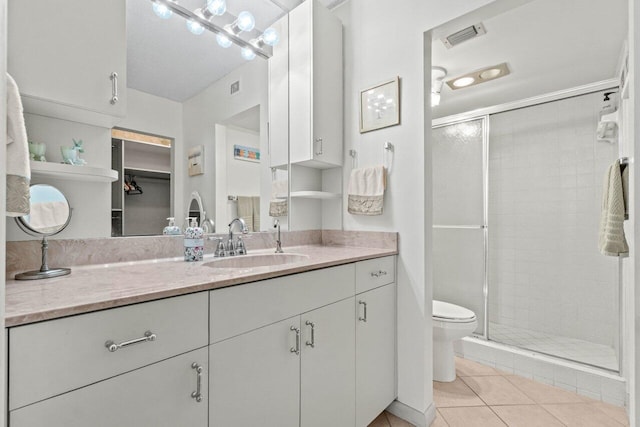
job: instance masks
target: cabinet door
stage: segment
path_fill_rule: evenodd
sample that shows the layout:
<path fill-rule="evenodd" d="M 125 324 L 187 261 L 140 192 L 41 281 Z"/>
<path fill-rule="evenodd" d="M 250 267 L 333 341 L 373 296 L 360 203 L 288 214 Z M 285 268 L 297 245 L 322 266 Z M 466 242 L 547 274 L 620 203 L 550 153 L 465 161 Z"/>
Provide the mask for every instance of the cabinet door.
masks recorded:
<path fill-rule="evenodd" d="M 288 162 L 289 128 L 289 59 L 288 20 L 290 16 L 286 15 L 271 26 L 279 32 L 280 42 L 273 49 L 273 55 L 269 60 L 269 129 L 270 167 L 277 167 L 286 166 Z"/>
<path fill-rule="evenodd" d="M 20 0 L 11 2 L 8 6 L 8 70 L 18 83 L 25 105 L 25 111 L 55 116 L 60 112 L 61 118 L 73 119 L 78 117 L 64 116 L 73 108 L 115 116 L 123 116 L 125 112 L 126 80 L 126 4 L 124 0 L 66 0 L 62 2 L 43 0 Z M 112 104 L 112 82 L 110 78 L 112 71 L 118 74 L 119 102 Z"/>
<path fill-rule="evenodd" d="M 301 368 L 301 427 L 350 427 L 354 425 L 355 417 L 355 328 L 353 320 L 354 314 L 354 297 L 344 300 L 301 315 L 301 326 L 303 330 Z"/>
<path fill-rule="evenodd" d="M 203 427 L 207 425 L 207 348 L 202 348 L 113 378 L 25 407 L 10 412 L 10 427 L 111 427 L 115 425 L 122 427 L 159 426 L 182 426 Z M 192 366 L 193 362 L 203 367 L 200 384 L 203 398 L 199 403 L 191 394 L 197 389 L 197 372 Z"/>
<path fill-rule="evenodd" d="M 295 427 L 299 426 L 300 356 L 290 350 L 296 347 L 296 334 L 291 328 L 299 328 L 299 316 L 292 318 L 210 345 L 210 426 L 215 427 Z"/>
<path fill-rule="evenodd" d="M 355 301 L 356 312 L 356 427 L 365 427 L 394 400 L 396 393 L 395 369 L 396 341 L 395 337 L 396 325 L 396 299 L 395 284 L 390 284 L 356 295 Z"/>

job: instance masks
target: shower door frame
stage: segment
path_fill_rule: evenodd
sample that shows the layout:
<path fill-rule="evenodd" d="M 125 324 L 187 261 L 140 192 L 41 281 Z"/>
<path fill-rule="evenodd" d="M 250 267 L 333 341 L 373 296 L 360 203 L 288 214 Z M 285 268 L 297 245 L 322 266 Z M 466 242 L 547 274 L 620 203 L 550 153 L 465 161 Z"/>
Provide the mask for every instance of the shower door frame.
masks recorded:
<path fill-rule="evenodd" d="M 489 340 L 488 329 L 489 310 L 488 306 L 489 284 L 489 257 L 488 234 L 488 186 L 489 122 L 489 114 L 477 115 L 436 125 L 432 125 L 432 130 L 435 129 L 473 121 L 481 121 L 482 125 L 482 201 L 482 223 L 478 225 L 474 224 L 464 225 L 432 225 L 433 229 L 447 229 L 451 230 L 456 229 L 476 230 L 477 229 L 482 230 L 483 234 L 483 307 L 484 314 L 483 319 L 483 333 L 479 334 L 475 332 L 471 335 Z"/>
<path fill-rule="evenodd" d="M 483 228 L 484 250 L 484 276 L 483 281 L 484 311 L 483 334 L 473 333 L 473 336 L 490 342 L 489 319 L 489 245 L 488 211 L 489 197 L 489 148 L 490 116 L 496 114 L 534 106 L 601 91 L 614 89 L 618 90 L 620 82 L 616 79 L 609 79 L 585 85 L 528 98 L 516 101 L 478 109 L 463 113 L 448 116 L 432 120 L 432 130 L 452 125 L 477 120 L 483 120 L 483 226 L 445 226 L 432 224 L 433 229 L 474 229 Z M 526 350 L 578 364 L 588 366 L 608 372 L 615 372 L 623 376 L 624 359 L 624 337 L 625 325 L 622 310 L 624 306 L 622 283 L 622 257 L 618 262 L 618 295 L 619 313 L 617 338 L 618 342 L 618 371 L 613 371 L 606 368 L 587 364 L 553 355 L 519 347 L 514 348 Z M 502 345 L 508 345 L 496 341 L 492 341 Z"/>

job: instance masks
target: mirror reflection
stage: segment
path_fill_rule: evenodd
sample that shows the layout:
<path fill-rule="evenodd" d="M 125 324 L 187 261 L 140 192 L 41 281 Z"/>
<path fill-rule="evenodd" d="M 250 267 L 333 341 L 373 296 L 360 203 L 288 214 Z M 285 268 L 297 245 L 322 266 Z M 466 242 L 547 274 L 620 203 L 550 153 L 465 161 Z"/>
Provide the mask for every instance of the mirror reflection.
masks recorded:
<path fill-rule="evenodd" d="M 50 236 L 58 233 L 64 229 L 69 223 L 71 216 L 71 209 L 67 200 L 63 193 L 56 188 L 50 185 L 39 184 L 30 186 L 30 214 L 17 218 L 21 225 L 25 227 L 27 233 L 37 236 Z"/>

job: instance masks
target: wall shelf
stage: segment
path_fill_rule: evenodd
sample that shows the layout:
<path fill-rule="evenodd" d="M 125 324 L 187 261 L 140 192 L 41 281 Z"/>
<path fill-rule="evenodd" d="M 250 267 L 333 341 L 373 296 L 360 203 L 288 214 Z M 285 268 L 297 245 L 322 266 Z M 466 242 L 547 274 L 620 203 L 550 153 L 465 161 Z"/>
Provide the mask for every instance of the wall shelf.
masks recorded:
<path fill-rule="evenodd" d="M 31 161 L 30 163 L 32 176 L 39 178 L 52 178 L 68 180 L 73 180 L 97 182 L 112 182 L 118 180 L 118 172 L 114 170 L 89 166 L 79 166 L 60 163 Z"/>
<path fill-rule="evenodd" d="M 149 169 L 145 168 L 125 167 L 123 173 L 126 175 L 132 175 L 138 177 L 143 177 L 169 180 L 171 177 L 171 171 L 157 170 Z"/>
<path fill-rule="evenodd" d="M 320 199 L 339 199 L 342 194 L 319 191 L 296 191 L 291 193 L 291 197 L 294 198 Z"/>

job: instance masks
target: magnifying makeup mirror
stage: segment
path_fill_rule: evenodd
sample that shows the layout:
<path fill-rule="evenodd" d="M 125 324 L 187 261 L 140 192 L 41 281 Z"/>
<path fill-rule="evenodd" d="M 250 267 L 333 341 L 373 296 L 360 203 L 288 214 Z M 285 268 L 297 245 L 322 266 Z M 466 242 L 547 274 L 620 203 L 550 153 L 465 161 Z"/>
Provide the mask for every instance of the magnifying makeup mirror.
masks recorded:
<path fill-rule="evenodd" d="M 35 184 L 30 187 L 30 214 L 15 218 L 17 224 L 27 234 L 38 237 L 42 236 L 42 265 L 40 270 L 30 271 L 15 275 L 15 280 L 30 280 L 50 278 L 67 275 L 72 271 L 68 268 L 49 268 L 47 260 L 48 243 L 47 237 L 55 235 L 65 229 L 70 222 L 72 211 L 66 198 L 62 192 L 53 186 L 42 184 Z"/>

